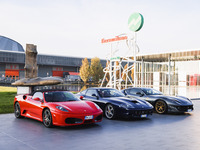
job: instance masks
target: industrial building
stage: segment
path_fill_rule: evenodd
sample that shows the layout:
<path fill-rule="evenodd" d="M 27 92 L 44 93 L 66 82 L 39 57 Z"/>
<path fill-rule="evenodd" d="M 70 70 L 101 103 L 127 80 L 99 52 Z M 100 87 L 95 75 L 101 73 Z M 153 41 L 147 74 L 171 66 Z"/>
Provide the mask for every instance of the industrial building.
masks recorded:
<path fill-rule="evenodd" d="M 0 80 L 3 81 L 8 82 L 12 82 L 19 79 L 24 78 L 25 53 L 25 52 L 21 44 L 13 40 L 3 36 L 0 36 Z M 84 59 L 85 58 L 75 57 L 63 56 L 59 56 L 47 55 L 39 54 L 37 55 L 38 75 L 39 77 L 56 76 L 62 77 L 66 79 L 67 80 L 74 80 L 78 79 L 79 69 L 82 63 L 82 59 Z M 105 60 L 101 60 L 102 67 L 106 65 L 106 61 Z M 92 59 L 88 59 L 89 63 Z"/>

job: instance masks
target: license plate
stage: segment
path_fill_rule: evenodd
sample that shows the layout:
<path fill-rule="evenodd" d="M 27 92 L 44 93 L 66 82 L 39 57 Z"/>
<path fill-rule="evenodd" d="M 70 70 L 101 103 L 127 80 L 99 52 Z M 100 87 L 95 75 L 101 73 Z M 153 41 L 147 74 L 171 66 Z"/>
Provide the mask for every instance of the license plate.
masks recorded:
<path fill-rule="evenodd" d="M 193 109 L 188 109 L 187 112 L 191 112 L 192 110 Z"/>
<path fill-rule="evenodd" d="M 146 118 L 147 116 L 147 114 L 143 114 L 142 116 L 141 114 L 141 118 Z"/>
<path fill-rule="evenodd" d="M 93 115 L 89 115 L 91 116 L 85 116 L 85 120 L 93 119 Z"/>

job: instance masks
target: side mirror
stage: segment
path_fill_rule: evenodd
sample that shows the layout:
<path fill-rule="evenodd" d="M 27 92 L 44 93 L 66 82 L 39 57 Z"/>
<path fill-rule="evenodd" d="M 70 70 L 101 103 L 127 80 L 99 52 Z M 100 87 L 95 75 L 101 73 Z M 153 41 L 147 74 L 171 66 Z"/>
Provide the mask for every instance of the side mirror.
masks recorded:
<path fill-rule="evenodd" d="M 125 90 L 121 92 L 124 93 L 122 94 L 127 95 L 126 91 Z"/>
<path fill-rule="evenodd" d="M 80 98 L 82 101 L 84 97 L 82 96 L 80 96 Z"/>
<path fill-rule="evenodd" d="M 98 101 L 99 97 L 95 94 L 92 94 L 92 96 L 97 98 Z"/>
<path fill-rule="evenodd" d="M 93 97 L 97 97 L 96 94 L 92 94 Z"/>
<path fill-rule="evenodd" d="M 140 96 L 140 97 L 144 96 L 144 94 L 140 92 L 138 92 L 135 94 Z"/>

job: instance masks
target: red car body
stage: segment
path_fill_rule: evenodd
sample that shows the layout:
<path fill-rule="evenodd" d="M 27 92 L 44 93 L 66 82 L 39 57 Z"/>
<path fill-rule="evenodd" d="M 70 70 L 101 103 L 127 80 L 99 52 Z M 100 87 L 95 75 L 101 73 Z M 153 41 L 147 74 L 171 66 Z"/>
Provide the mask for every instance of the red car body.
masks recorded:
<path fill-rule="evenodd" d="M 35 94 L 31 95 L 16 95 L 14 101 L 15 115 L 17 118 L 22 117 L 26 117 L 38 120 L 42 122 L 43 122 L 46 127 L 49 127 L 53 125 L 60 126 L 68 126 L 86 124 L 101 122 L 102 120 L 103 111 L 98 107 L 95 103 L 87 101 L 82 101 L 78 99 L 77 100 L 61 101 L 53 100 L 55 101 L 48 102 L 45 95 L 54 93 L 64 93 L 64 95 L 73 95 L 72 93 L 64 91 L 45 91 L 41 92 L 41 90 L 39 94 L 35 92 Z M 45 125 L 45 123 L 50 120 L 52 120 L 51 121 L 50 125 Z"/>

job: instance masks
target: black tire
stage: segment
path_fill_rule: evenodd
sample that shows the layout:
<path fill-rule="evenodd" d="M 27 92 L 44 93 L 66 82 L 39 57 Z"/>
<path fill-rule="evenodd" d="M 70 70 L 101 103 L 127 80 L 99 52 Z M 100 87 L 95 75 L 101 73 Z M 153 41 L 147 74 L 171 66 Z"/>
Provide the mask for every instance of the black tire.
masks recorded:
<path fill-rule="evenodd" d="M 14 106 L 14 111 L 16 119 L 17 118 L 22 118 L 21 113 L 21 111 L 20 106 L 18 102 L 16 102 Z"/>
<path fill-rule="evenodd" d="M 115 113 L 115 109 L 113 105 L 111 104 L 107 104 L 104 111 L 105 117 L 108 119 L 114 119 L 116 117 Z"/>
<path fill-rule="evenodd" d="M 45 127 L 49 128 L 53 126 L 52 123 L 52 117 L 51 113 L 49 109 L 45 109 L 43 112 L 43 123 Z"/>
<path fill-rule="evenodd" d="M 159 114 L 163 114 L 167 113 L 168 109 L 168 107 L 166 103 L 162 100 L 158 100 L 155 104 L 155 111 Z"/>

